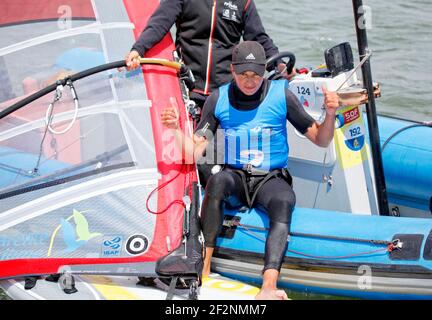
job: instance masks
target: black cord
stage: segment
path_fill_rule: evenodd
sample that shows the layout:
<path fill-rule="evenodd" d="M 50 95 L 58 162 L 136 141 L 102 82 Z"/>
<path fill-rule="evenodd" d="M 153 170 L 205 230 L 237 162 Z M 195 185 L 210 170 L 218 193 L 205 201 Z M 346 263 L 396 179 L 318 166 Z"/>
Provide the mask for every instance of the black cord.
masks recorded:
<path fill-rule="evenodd" d="M 33 175 L 38 175 L 39 167 L 41 159 L 43 152 L 43 145 L 46 138 L 46 136 L 48 132 L 48 128 L 52 120 L 53 113 L 54 111 L 54 107 L 55 103 L 59 100 L 61 95 L 59 89 L 60 84 L 61 83 L 57 82 L 58 87 L 57 87 L 55 95 L 50 112 L 48 116 L 48 120 L 46 124 L 43 136 L 41 141 L 40 146 L 38 157 L 36 164 L 32 172 Z"/>
<path fill-rule="evenodd" d="M 382 147 L 382 150 L 383 152 L 386 146 L 394 137 L 402 132 L 411 128 L 418 127 L 431 127 L 432 129 L 432 122 L 424 122 L 422 123 L 418 123 L 407 126 L 400 129 L 399 129 L 390 136 L 384 143 Z"/>

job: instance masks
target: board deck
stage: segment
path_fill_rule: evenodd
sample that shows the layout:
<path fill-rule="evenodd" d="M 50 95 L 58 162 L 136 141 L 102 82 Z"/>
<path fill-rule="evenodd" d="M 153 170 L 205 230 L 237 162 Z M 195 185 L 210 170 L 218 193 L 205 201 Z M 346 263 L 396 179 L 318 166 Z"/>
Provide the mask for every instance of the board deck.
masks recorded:
<path fill-rule="evenodd" d="M 24 279 L 14 279 L 4 280 L 0 282 L 0 287 L 2 287 L 8 296 L 15 300 L 165 300 L 167 296 L 168 285 L 155 278 L 153 286 L 145 286 L 137 284 L 138 278 L 134 276 L 100 276 L 80 275 L 75 277 L 75 286 L 78 291 L 72 294 L 66 294 L 62 289 L 59 283 L 50 282 L 43 279 L 38 280 L 35 287 L 29 290 L 24 289 Z M 198 289 L 198 300 L 253 300 L 255 296 L 259 291 L 257 287 L 213 273 L 207 278 L 203 278 L 202 285 Z M 174 293 L 173 300 L 184 300 L 188 299 L 189 289 L 175 289 Z"/>

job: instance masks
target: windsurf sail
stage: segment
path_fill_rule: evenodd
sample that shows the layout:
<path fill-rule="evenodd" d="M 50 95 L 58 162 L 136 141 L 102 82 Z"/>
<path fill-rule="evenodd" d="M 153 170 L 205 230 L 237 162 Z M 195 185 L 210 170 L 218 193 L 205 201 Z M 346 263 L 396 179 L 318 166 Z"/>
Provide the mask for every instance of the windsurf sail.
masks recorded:
<path fill-rule="evenodd" d="M 197 177 L 193 165 L 185 166 L 160 122 L 160 112 L 173 96 L 184 110 L 176 69 L 165 66 L 150 64 L 137 71 L 122 72 L 112 68 L 86 76 L 74 82 L 74 75 L 99 66 L 122 60 L 157 6 L 159 1 L 115 0 L 62 0 L 20 1 L 5 0 L 0 3 L 0 113 L 50 86 L 56 89 L 0 118 L 0 278 L 56 273 L 63 266 L 92 266 L 96 273 L 110 273 L 104 266 L 114 266 L 113 273 L 127 273 L 127 266 L 136 263 L 143 267 L 138 272 L 153 273 L 156 262 L 179 246 L 183 235 L 184 206 L 181 200 Z M 168 34 L 147 56 L 172 60 L 173 42 Z M 185 130 L 187 116 L 185 112 L 180 118 Z"/>

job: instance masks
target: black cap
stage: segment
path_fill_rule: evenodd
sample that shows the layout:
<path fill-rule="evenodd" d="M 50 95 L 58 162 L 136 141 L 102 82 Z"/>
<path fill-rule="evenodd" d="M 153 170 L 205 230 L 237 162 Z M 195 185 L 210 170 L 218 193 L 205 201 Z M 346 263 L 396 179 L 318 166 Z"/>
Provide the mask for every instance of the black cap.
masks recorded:
<path fill-rule="evenodd" d="M 266 66 L 266 58 L 265 51 L 261 44 L 255 41 L 244 41 L 236 46 L 233 50 L 232 59 L 232 63 L 234 70 L 235 74 L 240 74 L 247 71 L 252 71 L 261 76 L 263 76 L 265 72 Z"/>

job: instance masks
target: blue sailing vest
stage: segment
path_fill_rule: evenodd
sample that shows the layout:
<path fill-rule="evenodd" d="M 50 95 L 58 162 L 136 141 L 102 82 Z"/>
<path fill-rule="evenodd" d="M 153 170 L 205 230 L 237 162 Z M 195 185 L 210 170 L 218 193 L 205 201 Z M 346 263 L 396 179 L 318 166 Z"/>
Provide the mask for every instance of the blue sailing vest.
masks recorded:
<path fill-rule="evenodd" d="M 270 87 L 266 96 L 259 106 L 252 110 L 246 111 L 238 110 L 230 104 L 228 92 L 230 83 L 219 88 L 219 98 L 215 110 L 215 115 L 224 131 L 225 137 L 225 163 L 235 168 L 242 169 L 246 164 L 251 164 L 256 168 L 263 170 L 270 170 L 287 167 L 289 150 L 288 143 L 286 123 L 287 108 L 285 94 L 285 88 L 289 83 L 285 80 L 280 80 L 276 81 L 270 81 Z"/>

